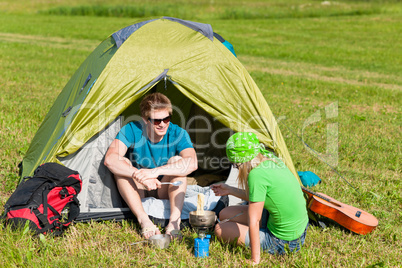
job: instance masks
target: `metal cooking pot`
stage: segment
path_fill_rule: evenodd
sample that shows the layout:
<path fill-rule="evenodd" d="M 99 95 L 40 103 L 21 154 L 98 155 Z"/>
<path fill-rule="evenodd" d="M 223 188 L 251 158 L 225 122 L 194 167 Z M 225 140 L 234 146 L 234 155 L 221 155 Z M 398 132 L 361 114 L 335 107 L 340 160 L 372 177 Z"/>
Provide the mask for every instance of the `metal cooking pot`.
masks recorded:
<path fill-rule="evenodd" d="M 160 234 L 152 236 L 147 240 L 145 240 L 133 243 L 130 246 L 136 245 L 144 243 L 150 244 L 159 248 L 162 249 L 169 247 L 170 242 L 171 240 L 171 236 L 167 234 Z"/>
<path fill-rule="evenodd" d="M 151 244 L 162 249 L 169 247 L 169 245 L 171 240 L 171 236 L 167 234 L 159 234 L 157 235 L 151 236 L 148 240 L 150 244 Z"/>
<path fill-rule="evenodd" d="M 189 215 L 189 221 L 192 227 L 201 228 L 199 227 L 204 227 L 208 228 L 213 227 L 216 221 L 217 217 L 214 211 L 204 211 L 204 215 L 197 215 L 197 211 L 191 211 Z"/>

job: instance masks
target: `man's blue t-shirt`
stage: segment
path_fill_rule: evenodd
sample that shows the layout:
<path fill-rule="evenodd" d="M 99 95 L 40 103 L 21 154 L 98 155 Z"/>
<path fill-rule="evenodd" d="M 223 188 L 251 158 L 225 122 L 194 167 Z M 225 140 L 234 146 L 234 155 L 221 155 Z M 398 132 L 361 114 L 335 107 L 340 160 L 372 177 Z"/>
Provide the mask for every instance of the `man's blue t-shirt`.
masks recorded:
<path fill-rule="evenodd" d="M 140 120 L 135 122 L 131 122 L 124 126 L 117 135 L 116 138 L 123 142 L 127 146 L 128 150 L 126 157 L 128 157 L 136 168 L 148 168 L 150 169 L 161 166 L 166 165 L 169 159 L 174 156 L 179 155 L 182 150 L 193 147 L 191 140 L 187 132 L 177 125 L 170 123 L 167 132 L 161 141 L 157 143 L 154 143 L 149 140 L 147 135 L 145 126 Z"/>

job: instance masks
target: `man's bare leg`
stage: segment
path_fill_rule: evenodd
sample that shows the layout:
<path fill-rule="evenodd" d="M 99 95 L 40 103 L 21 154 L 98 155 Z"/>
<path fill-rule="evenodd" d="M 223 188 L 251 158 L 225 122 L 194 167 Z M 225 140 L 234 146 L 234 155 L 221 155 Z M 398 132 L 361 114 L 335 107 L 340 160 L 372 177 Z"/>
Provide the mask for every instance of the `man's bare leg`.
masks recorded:
<path fill-rule="evenodd" d="M 170 217 L 169 222 L 165 229 L 168 234 L 173 230 L 180 230 L 181 214 L 184 202 L 185 195 L 187 187 L 187 177 L 164 176 L 161 182 L 167 182 L 182 181 L 183 183 L 179 186 L 167 185 L 163 185 L 158 191 L 158 197 L 161 199 L 169 199 L 170 203 Z M 173 163 L 181 158 L 177 156 L 169 159 L 169 164 Z"/>
<path fill-rule="evenodd" d="M 170 218 L 169 223 L 166 227 L 167 234 L 171 232 L 170 231 L 175 229 L 180 231 L 181 214 L 184 202 L 185 194 L 187 186 L 187 177 L 171 177 L 165 176 L 164 179 L 166 178 L 166 181 L 183 181 L 183 183 L 179 186 L 168 185 L 168 190 L 161 188 L 157 196 L 161 199 L 169 199 L 170 203 Z"/>
<path fill-rule="evenodd" d="M 144 191 L 141 186 L 137 183 L 131 178 L 115 176 L 116 183 L 120 194 L 131 210 L 136 217 L 143 230 L 146 230 L 148 227 L 150 231 L 141 234 L 147 239 L 154 234 L 160 234 L 159 229 L 153 230 L 154 225 L 145 211 L 142 205 L 141 198 L 145 197 Z"/>

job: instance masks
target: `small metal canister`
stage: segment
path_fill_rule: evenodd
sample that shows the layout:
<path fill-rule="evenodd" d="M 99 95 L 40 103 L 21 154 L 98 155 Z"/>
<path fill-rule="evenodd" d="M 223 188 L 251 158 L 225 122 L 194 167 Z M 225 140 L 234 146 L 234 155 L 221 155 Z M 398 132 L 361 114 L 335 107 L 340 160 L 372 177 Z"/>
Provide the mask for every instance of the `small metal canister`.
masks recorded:
<path fill-rule="evenodd" d="M 209 248 L 211 235 L 207 235 L 203 238 L 196 238 L 194 241 L 194 253 L 195 257 L 199 257 L 204 258 L 209 256 Z"/>

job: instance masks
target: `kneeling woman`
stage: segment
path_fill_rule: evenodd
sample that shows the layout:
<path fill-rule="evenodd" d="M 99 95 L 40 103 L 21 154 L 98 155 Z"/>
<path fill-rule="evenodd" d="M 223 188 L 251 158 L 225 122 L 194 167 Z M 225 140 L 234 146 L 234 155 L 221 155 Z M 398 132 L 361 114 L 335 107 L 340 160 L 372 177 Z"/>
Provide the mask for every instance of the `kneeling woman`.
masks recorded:
<path fill-rule="evenodd" d="M 217 224 L 215 228 L 215 235 L 224 241 L 231 242 L 235 241 L 239 244 L 244 244 L 251 247 L 252 261 L 256 264 L 260 262 L 260 248 L 272 254 L 284 254 L 288 251 L 298 251 L 304 243 L 308 221 L 306 203 L 299 183 L 295 177 L 282 161 L 271 153 L 265 150 L 254 133 L 240 132 L 230 137 L 226 145 L 226 151 L 229 159 L 239 170 L 239 183 L 240 189 L 224 184 L 216 184 L 211 187 L 217 196 L 233 195 L 250 202 L 244 206 L 230 206 L 220 212 L 220 220 L 234 218 L 227 222 Z"/>

